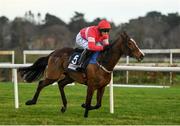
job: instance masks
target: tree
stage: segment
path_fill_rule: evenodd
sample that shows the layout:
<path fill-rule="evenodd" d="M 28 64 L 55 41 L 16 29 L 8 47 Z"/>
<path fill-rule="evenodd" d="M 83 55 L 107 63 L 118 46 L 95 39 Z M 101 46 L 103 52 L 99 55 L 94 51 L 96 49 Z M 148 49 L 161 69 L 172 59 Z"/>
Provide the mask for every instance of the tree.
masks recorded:
<path fill-rule="evenodd" d="M 0 19 L 0 47 L 3 48 L 5 42 L 4 41 L 4 33 L 5 31 L 4 30 L 9 21 L 9 19 L 7 17 L 3 16 L 1 16 Z"/>
<path fill-rule="evenodd" d="M 180 17 L 178 13 L 169 13 L 167 17 L 165 19 L 166 22 L 173 28 L 179 25 L 180 23 Z"/>
<path fill-rule="evenodd" d="M 66 23 L 57 17 L 48 13 L 47 13 L 45 17 L 45 26 L 56 25 L 57 24 L 62 25 L 66 25 Z"/>
<path fill-rule="evenodd" d="M 155 11 L 150 11 L 152 12 L 148 12 L 146 15 L 146 17 L 151 17 L 152 18 L 157 17 L 161 17 L 163 15 L 159 12 Z"/>
<path fill-rule="evenodd" d="M 75 14 L 71 19 L 70 24 L 69 22 L 68 26 L 71 32 L 72 31 L 74 33 L 78 33 L 80 29 L 81 29 L 87 26 L 88 24 L 84 18 L 84 14 L 79 12 L 76 12 L 75 10 Z"/>
<path fill-rule="evenodd" d="M 0 25 L 3 24 L 5 24 L 9 22 L 9 19 L 7 17 L 3 16 L 1 16 L 0 19 Z"/>

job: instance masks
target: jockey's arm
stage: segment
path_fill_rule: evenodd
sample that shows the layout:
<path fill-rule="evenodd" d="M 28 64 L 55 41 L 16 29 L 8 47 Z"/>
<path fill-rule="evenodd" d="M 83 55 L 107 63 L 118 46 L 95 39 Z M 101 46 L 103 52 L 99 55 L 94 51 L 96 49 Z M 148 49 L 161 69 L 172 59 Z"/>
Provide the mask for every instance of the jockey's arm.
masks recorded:
<path fill-rule="evenodd" d="M 95 40 L 96 39 L 92 37 L 88 37 L 88 49 L 92 51 L 102 51 L 104 49 L 103 46 L 99 46 L 99 44 L 97 47 Z"/>
<path fill-rule="evenodd" d="M 102 40 L 103 46 L 108 46 L 109 44 L 109 35 L 103 35 L 103 42 Z"/>

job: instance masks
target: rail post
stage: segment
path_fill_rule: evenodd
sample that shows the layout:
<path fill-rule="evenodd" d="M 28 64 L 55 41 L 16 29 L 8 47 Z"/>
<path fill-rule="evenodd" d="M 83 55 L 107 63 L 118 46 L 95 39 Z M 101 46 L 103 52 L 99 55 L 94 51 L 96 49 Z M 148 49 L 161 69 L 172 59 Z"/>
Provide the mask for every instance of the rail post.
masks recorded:
<path fill-rule="evenodd" d="M 109 86 L 110 93 L 109 91 L 110 95 L 110 113 L 112 113 L 113 115 L 114 111 L 114 100 L 113 93 L 114 95 L 113 90 L 113 71 L 111 74 L 111 80 Z"/>
<path fill-rule="evenodd" d="M 17 74 L 17 68 L 13 68 L 13 75 L 14 79 L 13 77 L 14 85 L 14 90 L 15 104 L 15 108 L 19 108 L 19 102 L 18 91 L 18 87 Z"/>
<path fill-rule="evenodd" d="M 126 71 L 126 84 L 128 84 L 129 78 L 129 71 Z M 129 65 L 129 56 L 126 56 L 126 65 Z"/>
<path fill-rule="evenodd" d="M 173 54 L 171 49 L 170 52 L 170 67 L 173 63 Z M 170 72 L 170 84 L 171 86 L 173 82 L 172 81 L 172 72 Z"/>

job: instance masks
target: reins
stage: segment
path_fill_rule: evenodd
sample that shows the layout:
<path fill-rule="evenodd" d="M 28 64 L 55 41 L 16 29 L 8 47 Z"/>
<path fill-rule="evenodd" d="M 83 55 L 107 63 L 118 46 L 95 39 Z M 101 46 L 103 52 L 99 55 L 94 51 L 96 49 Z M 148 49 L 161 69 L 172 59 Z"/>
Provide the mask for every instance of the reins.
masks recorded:
<path fill-rule="evenodd" d="M 113 71 L 114 70 L 109 70 L 101 64 L 105 63 L 103 62 L 105 61 L 97 61 L 97 63 L 96 64 L 103 70 L 107 73 L 111 74 Z M 112 49 L 112 46 L 116 43 L 114 42 L 112 43 L 108 46 L 106 50 L 105 49 L 103 53 L 108 53 L 110 53 L 106 51 L 109 50 L 111 47 Z M 105 54 L 105 55 L 106 55 L 107 54 Z M 103 60 L 104 60 L 104 59 L 103 58 Z M 107 60 L 107 59 L 106 58 L 106 60 Z"/>
<path fill-rule="evenodd" d="M 113 47 L 116 43 L 117 42 L 119 41 L 119 37 L 116 39 L 114 39 L 116 40 L 107 47 L 106 48 L 100 55 L 102 54 L 103 59 L 102 57 L 98 62 L 97 60 L 97 65 L 103 70 L 107 73 L 109 73 L 109 74 L 113 72 L 113 67 L 112 70 L 108 70 L 107 67 L 108 69 L 107 65 L 107 61 L 111 60 L 108 58 L 112 58 L 112 56 L 113 55 L 109 54 L 113 52 L 109 50 L 112 50 Z M 125 55 L 128 55 L 130 50 L 130 48 L 128 46 L 128 42 L 127 42 L 129 38 L 126 36 L 122 36 L 121 34 L 121 38 L 124 40 L 122 40 L 123 42 L 122 43 L 126 45 L 124 45 L 125 47 L 124 46 Z M 113 53 L 115 53 L 114 50 Z"/>
<path fill-rule="evenodd" d="M 107 70 L 105 67 L 100 64 L 99 63 L 98 61 L 97 64 L 101 69 L 110 74 L 111 72 L 112 74 L 113 70 L 111 71 Z"/>

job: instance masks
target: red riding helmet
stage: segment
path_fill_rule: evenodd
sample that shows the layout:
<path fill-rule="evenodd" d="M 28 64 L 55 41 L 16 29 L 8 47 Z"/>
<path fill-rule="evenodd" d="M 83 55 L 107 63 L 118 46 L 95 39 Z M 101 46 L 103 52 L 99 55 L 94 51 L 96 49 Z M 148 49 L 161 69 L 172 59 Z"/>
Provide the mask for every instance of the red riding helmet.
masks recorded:
<path fill-rule="evenodd" d="M 101 29 L 111 29 L 111 27 L 110 23 L 106 20 L 101 20 L 98 24 L 98 28 Z"/>

